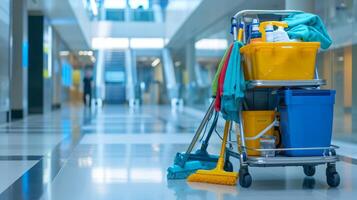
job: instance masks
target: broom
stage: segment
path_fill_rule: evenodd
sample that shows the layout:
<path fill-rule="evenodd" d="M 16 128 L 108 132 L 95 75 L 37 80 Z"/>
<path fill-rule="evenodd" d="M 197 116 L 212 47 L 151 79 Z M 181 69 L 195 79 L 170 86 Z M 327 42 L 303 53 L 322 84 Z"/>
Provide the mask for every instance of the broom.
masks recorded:
<path fill-rule="evenodd" d="M 189 176 L 187 180 L 190 182 L 203 182 L 216 184 L 229 185 L 236 185 L 238 174 L 237 172 L 228 172 L 224 171 L 223 166 L 224 168 L 224 157 L 226 148 L 226 144 L 229 131 L 230 127 L 230 121 L 226 121 L 225 125 L 223 138 L 221 150 L 219 158 L 215 169 L 211 170 L 198 170 L 193 174 Z"/>

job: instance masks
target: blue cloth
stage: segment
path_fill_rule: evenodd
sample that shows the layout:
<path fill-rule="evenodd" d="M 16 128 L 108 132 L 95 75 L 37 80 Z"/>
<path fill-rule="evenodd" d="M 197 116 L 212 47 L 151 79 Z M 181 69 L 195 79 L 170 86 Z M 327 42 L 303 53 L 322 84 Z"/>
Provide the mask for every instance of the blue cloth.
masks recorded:
<path fill-rule="evenodd" d="M 241 67 L 241 63 L 240 48 L 244 45 L 240 42 L 236 41 L 233 45 L 233 48 L 229 60 L 225 77 L 223 87 L 223 93 L 221 101 L 221 112 L 223 116 L 226 120 L 230 120 L 232 121 L 239 122 L 239 117 L 238 113 L 240 108 L 240 101 L 244 96 L 245 86 L 245 82 L 243 70 Z"/>
<path fill-rule="evenodd" d="M 322 21 L 319 16 L 309 13 L 297 13 L 299 14 L 294 14 L 290 15 L 283 20 L 288 24 L 288 28 L 286 28 L 286 30 L 291 40 L 292 39 L 300 39 L 304 41 L 316 42 L 320 42 L 321 44 L 321 48 L 323 49 L 327 49 L 332 44 L 332 40 L 329 35 Z"/>

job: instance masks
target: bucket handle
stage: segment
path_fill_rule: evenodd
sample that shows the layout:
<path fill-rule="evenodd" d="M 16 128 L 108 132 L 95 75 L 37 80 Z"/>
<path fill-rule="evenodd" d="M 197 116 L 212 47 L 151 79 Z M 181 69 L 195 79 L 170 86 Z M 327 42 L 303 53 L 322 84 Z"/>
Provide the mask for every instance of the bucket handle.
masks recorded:
<path fill-rule="evenodd" d="M 277 121 L 276 118 L 273 122 L 260 132 L 260 133 L 253 137 L 245 137 L 245 140 L 255 140 L 261 137 L 268 131 L 272 128 L 273 128 L 273 127 Z"/>

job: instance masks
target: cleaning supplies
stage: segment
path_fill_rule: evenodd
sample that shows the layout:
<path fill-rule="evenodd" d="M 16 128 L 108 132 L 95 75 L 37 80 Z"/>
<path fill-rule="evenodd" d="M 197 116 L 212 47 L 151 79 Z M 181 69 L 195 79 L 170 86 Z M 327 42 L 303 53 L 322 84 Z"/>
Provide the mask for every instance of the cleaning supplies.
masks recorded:
<path fill-rule="evenodd" d="M 273 41 L 276 42 L 288 42 L 290 41 L 289 37 L 287 33 L 284 29 L 284 27 L 280 26 L 279 25 L 277 30 L 273 32 Z"/>
<path fill-rule="evenodd" d="M 273 25 L 269 23 L 269 25 L 268 23 L 265 27 L 266 41 L 267 42 L 274 42 L 274 30 Z"/>
<path fill-rule="evenodd" d="M 185 163 L 184 167 L 174 164 L 174 165 L 169 167 L 167 170 L 167 179 L 185 179 L 190 175 L 194 173 L 198 170 L 204 169 L 208 170 L 213 168 L 215 167 L 215 163 L 206 163 L 199 161 L 190 161 Z"/>
<path fill-rule="evenodd" d="M 244 45 L 240 42 L 236 41 L 234 44 L 232 52 L 230 56 L 229 61 L 224 79 L 223 90 L 221 100 L 221 112 L 224 119 L 232 121 L 239 122 L 238 114 L 240 109 L 240 103 L 244 96 L 245 86 L 245 80 L 243 70 L 241 66 L 241 61 L 240 48 Z"/>
<path fill-rule="evenodd" d="M 320 17 L 316 15 L 309 13 L 296 13 L 298 14 L 294 14 L 290 15 L 284 19 L 284 22 L 288 24 L 289 27 L 286 29 L 288 34 L 291 39 L 299 39 L 305 42 L 320 42 L 321 44 L 321 48 L 323 49 L 327 49 L 332 43 L 331 37 L 329 35 Z"/>
<path fill-rule="evenodd" d="M 263 151 L 261 151 L 261 156 L 266 157 L 274 157 L 275 155 L 275 151 L 271 151 L 271 149 L 275 149 L 275 140 L 274 136 L 263 136 L 260 140 L 260 148 L 263 149 L 267 149 Z"/>
<path fill-rule="evenodd" d="M 229 185 L 236 185 L 238 174 L 237 172 L 228 172 L 224 171 L 224 160 L 227 140 L 230 128 L 230 121 L 226 121 L 224 129 L 224 133 L 222 143 L 220 155 L 217 164 L 216 168 L 212 170 L 198 170 L 193 174 L 189 176 L 187 180 L 190 182 L 203 182 L 216 184 Z"/>
<path fill-rule="evenodd" d="M 243 36 L 243 35 L 244 21 L 243 23 L 242 21 L 239 25 L 238 37 L 237 40 L 241 42 L 242 42 Z"/>
<path fill-rule="evenodd" d="M 203 131 L 204 128 L 207 124 L 211 115 L 213 114 L 214 110 L 214 100 L 210 106 L 204 117 L 191 142 L 187 150 L 183 153 L 177 153 L 174 161 L 174 165 L 170 166 L 167 170 L 167 179 L 185 179 L 191 174 L 195 172 L 199 169 L 213 169 L 218 159 L 218 156 L 208 154 L 207 150 L 208 142 L 216 126 L 218 119 L 218 113 L 216 112 L 210 129 L 207 135 L 205 140 L 202 145 L 201 148 L 194 153 L 191 153 L 195 145 L 198 140 L 200 135 Z"/>
<path fill-rule="evenodd" d="M 289 25 L 285 22 L 277 21 L 264 21 L 266 22 L 261 22 L 259 26 L 259 31 L 261 32 L 262 36 L 262 41 L 265 42 L 273 42 L 274 40 L 274 35 L 273 37 L 274 31 L 273 26 L 279 26 L 285 28 L 289 27 L 287 26 Z M 268 30 L 268 33 L 265 32 Z M 270 38 L 267 38 L 268 37 Z"/>
<path fill-rule="evenodd" d="M 250 43 L 262 42 L 262 35 L 259 31 L 259 23 L 258 19 L 253 19 L 252 26 L 252 31 L 250 35 Z"/>
<path fill-rule="evenodd" d="M 223 87 L 225 79 L 227 67 L 228 65 L 233 47 L 233 45 L 231 45 L 226 57 L 220 73 L 219 76 L 218 81 L 218 85 L 216 94 L 215 105 L 215 109 L 217 112 L 221 110 L 221 100 L 223 93 Z"/>
<path fill-rule="evenodd" d="M 240 51 L 244 58 L 243 66 L 245 73 L 244 75 L 246 80 L 312 80 L 315 76 L 315 71 L 316 57 L 320 43 L 316 42 L 275 42 L 271 43 L 265 42 L 260 43 L 250 44 L 241 48 Z"/>
<path fill-rule="evenodd" d="M 254 111 L 243 111 L 242 114 L 243 125 L 245 133 L 245 144 L 248 148 L 247 152 L 249 156 L 259 156 L 260 152 L 252 150 L 250 149 L 259 149 L 260 147 L 260 138 L 263 136 L 269 136 L 273 135 L 273 130 L 275 115 L 275 111 L 269 110 L 262 110 L 258 111 L 256 110 Z M 237 144 L 240 146 L 240 143 Z"/>
<path fill-rule="evenodd" d="M 230 47 L 226 49 L 225 53 L 219 64 L 217 71 L 213 80 L 211 91 L 212 91 L 212 96 L 216 96 L 217 91 L 218 87 L 218 82 L 221 71 L 226 59 L 227 59 L 228 54 L 230 54 L 227 52 L 230 52 L 232 47 L 232 45 L 230 45 Z"/>

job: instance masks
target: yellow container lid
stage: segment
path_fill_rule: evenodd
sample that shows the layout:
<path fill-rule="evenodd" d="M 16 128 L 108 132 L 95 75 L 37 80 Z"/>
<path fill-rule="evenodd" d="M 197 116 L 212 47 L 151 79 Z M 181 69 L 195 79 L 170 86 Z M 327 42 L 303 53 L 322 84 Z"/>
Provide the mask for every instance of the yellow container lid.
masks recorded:
<path fill-rule="evenodd" d="M 287 48 L 303 48 L 310 47 L 319 48 L 320 46 L 320 42 L 261 42 L 257 43 L 252 43 L 240 48 L 240 52 L 243 53 L 244 53 L 252 49 L 253 48 L 268 47 L 272 47 L 272 48 L 276 47 Z"/>

